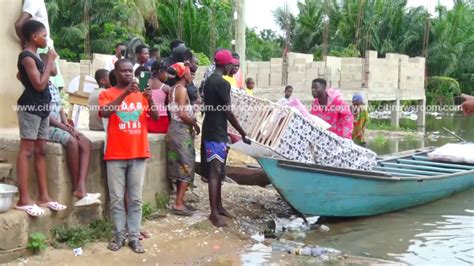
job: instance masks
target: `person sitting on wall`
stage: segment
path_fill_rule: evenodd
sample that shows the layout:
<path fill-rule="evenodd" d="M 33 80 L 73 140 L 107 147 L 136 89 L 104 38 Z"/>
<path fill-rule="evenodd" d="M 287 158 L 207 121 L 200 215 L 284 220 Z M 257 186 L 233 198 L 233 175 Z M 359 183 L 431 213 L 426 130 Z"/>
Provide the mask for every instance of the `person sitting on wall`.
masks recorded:
<path fill-rule="evenodd" d="M 340 91 L 333 89 L 326 89 L 327 84 L 326 80 L 319 78 L 313 80 L 312 85 L 312 94 L 314 98 L 314 101 L 312 105 L 311 114 L 315 115 L 328 122 L 331 126 L 328 130 L 344 138 L 352 139 L 353 122 L 354 118 L 348 105 L 343 101 Z"/>
<path fill-rule="evenodd" d="M 101 92 L 111 87 L 110 80 L 109 81 L 110 72 L 105 69 L 100 69 L 95 72 L 95 79 L 99 87 L 90 93 L 88 100 L 89 112 L 89 129 L 95 131 L 104 131 L 104 127 L 103 123 L 102 118 L 99 117 L 98 112 L 98 99 Z"/>
<path fill-rule="evenodd" d="M 355 93 L 352 99 L 352 105 L 351 109 L 354 117 L 353 129 L 352 136 L 352 140 L 357 144 L 364 147 L 366 146 L 365 138 L 364 137 L 366 128 L 368 124 L 369 118 L 369 114 L 367 110 L 364 105 L 364 100 L 361 94 Z"/>
<path fill-rule="evenodd" d="M 66 160 L 69 172 L 72 178 L 73 192 L 73 196 L 77 199 L 73 206 L 77 207 L 97 204 L 101 204 L 99 199 L 101 195 L 100 193 L 87 193 L 86 187 L 85 183 L 88 175 L 92 149 L 92 145 L 90 140 L 77 130 L 69 123 L 61 106 L 60 90 L 50 83 L 49 89 L 51 97 L 49 120 L 50 125 L 49 130 L 49 142 L 58 143 L 64 146 L 66 153 Z"/>

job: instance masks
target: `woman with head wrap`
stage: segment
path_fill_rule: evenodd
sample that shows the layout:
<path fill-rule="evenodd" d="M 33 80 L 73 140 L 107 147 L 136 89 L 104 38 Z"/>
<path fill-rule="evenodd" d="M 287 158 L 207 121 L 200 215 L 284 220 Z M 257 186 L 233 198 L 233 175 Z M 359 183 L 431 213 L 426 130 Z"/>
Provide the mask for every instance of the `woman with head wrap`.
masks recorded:
<path fill-rule="evenodd" d="M 200 128 L 197 123 L 192 106 L 187 93 L 186 86 L 190 84 L 192 80 L 190 68 L 183 63 L 177 63 L 171 66 L 176 72 L 176 81 L 175 85 L 171 90 L 168 97 L 171 120 L 167 135 L 167 162 L 168 175 L 171 180 L 176 182 L 177 188 L 176 200 L 172 206 L 172 212 L 177 215 L 191 216 L 193 209 L 184 204 L 184 196 L 189 184 L 193 183 L 195 170 L 195 155 L 194 140 L 196 135 L 200 133 Z"/>
<path fill-rule="evenodd" d="M 358 93 L 355 93 L 352 99 L 352 112 L 354 116 L 354 124 L 352 134 L 352 138 L 355 143 L 361 146 L 366 146 L 365 138 L 364 137 L 365 131 L 367 127 L 369 119 L 369 115 L 367 110 L 364 105 L 364 100 L 362 95 Z"/>

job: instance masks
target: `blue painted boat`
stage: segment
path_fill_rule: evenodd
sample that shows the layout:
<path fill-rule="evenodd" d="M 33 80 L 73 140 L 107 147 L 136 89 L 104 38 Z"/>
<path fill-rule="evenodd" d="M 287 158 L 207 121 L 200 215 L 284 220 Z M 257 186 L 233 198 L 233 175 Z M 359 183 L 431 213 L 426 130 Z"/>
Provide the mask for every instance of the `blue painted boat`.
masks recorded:
<path fill-rule="evenodd" d="M 291 206 L 304 215 L 314 215 L 340 217 L 351 217 L 377 215 L 423 204 L 443 198 L 474 186 L 474 165 L 451 163 L 432 162 L 427 159 L 427 153 L 431 150 L 424 151 L 407 155 L 379 161 L 377 166 L 371 171 L 364 171 L 322 166 L 268 158 L 257 158 L 260 164 L 269 177 L 273 185 L 279 193 Z"/>

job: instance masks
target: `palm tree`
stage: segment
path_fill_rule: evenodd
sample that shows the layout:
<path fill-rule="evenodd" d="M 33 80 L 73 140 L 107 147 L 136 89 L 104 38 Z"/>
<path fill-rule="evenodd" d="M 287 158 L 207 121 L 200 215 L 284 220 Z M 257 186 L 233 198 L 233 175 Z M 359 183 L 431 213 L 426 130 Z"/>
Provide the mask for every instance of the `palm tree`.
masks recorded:
<path fill-rule="evenodd" d="M 283 61 L 282 84 L 287 84 L 288 76 L 288 52 L 291 51 L 295 25 L 296 23 L 295 18 L 291 12 L 287 4 L 286 4 L 281 8 L 276 9 L 273 13 L 275 21 L 280 28 L 284 33 L 284 38 Z"/>

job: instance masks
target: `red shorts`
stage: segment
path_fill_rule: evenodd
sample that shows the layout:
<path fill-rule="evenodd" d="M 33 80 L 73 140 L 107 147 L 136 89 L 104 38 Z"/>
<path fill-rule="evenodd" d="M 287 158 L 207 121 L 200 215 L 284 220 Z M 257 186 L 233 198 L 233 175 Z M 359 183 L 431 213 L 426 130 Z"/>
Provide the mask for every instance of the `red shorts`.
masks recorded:
<path fill-rule="evenodd" d="M 149 133 L 159 133 L 166 134 L 168 130 L 169 124 L 169 120 L 167 116 L 160 116 L 158 120 L 159 121 L 154 121 L 152 118 L 147 116 L 147 128 Z"/>

